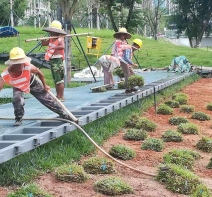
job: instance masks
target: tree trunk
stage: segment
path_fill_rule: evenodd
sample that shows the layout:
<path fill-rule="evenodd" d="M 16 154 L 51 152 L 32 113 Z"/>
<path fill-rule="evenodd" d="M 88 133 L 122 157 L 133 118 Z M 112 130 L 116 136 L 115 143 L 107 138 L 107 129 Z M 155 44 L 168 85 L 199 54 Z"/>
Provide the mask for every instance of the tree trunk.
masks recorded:
<path fill-rule="evenodd" d="M 111 6 L 109 1 L 107 1 L 107 5 L 108 15 L 111 21 L 112 25 L 113 28 L 115 32 L 118 32 L 118 29 L 115 23 L 112 13 Z"/>
<path fill-rule="evenodd" d="M 126 29 L 128 29 L 132 15 L 134 6 L 135 0 L 133 0 L 130 5 L 130 6 L 127 19 L 126 26 L 125 24 Z"/>

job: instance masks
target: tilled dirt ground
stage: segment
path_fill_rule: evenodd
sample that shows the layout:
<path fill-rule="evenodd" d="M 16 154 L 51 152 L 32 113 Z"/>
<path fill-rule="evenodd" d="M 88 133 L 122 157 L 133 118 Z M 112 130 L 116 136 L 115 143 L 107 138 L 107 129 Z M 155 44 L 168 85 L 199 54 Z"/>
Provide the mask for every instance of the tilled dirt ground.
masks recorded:
<path fill-rule="evenodd" d="M 104 150 L 108 151 L 111 146 L 119 144 L 127 145 L 136 151 L 136 156 L 133 160 L 123 161 L 127 164 L 142 171 L 157 174 L 157 167 L 162 160 L 165 153 L 173 149 L 188 149 L 198 151 L 201 155 L 201 159 L 197 160 L 195 164 L 194 171 L 206 185 L 212 190 L 212 170 L 206 168 L 212 155 L 209 153 L 204 153 L 196 149 L 195 146 L 197 142 L 203 135 L 205 136 L 212 137 L 212 120 L 203 122 L 191 119 L 191 115 L 179 112 L 179 109 L 174 109 L 174 115 L 155 115 L 154 108 L 152 108 L 143 114 L 143 116 L 149 118 L 157 124 L 156 132 L 150 132 L 148 136 L 159 138 L 161 138 L 162 133 L 169 129 L 176 129 L 176 126 L 170 125 L 168 122 L 169 118 L 173 116 L 183 116 L 188 118 L 190 122 L 192 122 L 198 125 L 200 129 L 200 135 L 183 135 L 183 142 L 171 142 L 165 143 L 165 148 L 160 152 L 140 150 L 142 142 L 136 141 L 127 141 L 123 139 L 124 129 L 117 134 L 106 141 L 102 147 Z M 108 176 L 117 176 L 121 178 L 134 188 L 135 194 L 121 195 L 128 197 L 183 197 L 187 195 L 173 193 L 166 189 L 165 186 L 155 181 L 153 177 L 141 174 L 116 164 L 116 173 L 112 175 L 90 175 L 90 179 L 84 183 L 79 184 L 75 183 L 68 183 L 57 181 L 54 176 L 53 173 L 45 174 L 39 177 L 35 181 L 40 187 L 56 197 L 102 197 L 106 195 L 96 193 L 93 189 L 94 182 Z M 189 96 L 189 105 L 195 105 L 195 111 L 201 111 L 207 113 L 212 117 L 212 112 L 206 109 L 206 105 L 210 102 L 212 102 L 212 79 L 200 79 L 200 80 L 185 88 L 181 91 L 185 93 Z M 9 188 L 0 188 L 0 196 L 3 197 L 7 194 Z M 97 151 L 95 154 L 99 156 L 104 156 L 101 152 Z M 87 158 L 82 158 L 81 163 L 82 161 Z"/>

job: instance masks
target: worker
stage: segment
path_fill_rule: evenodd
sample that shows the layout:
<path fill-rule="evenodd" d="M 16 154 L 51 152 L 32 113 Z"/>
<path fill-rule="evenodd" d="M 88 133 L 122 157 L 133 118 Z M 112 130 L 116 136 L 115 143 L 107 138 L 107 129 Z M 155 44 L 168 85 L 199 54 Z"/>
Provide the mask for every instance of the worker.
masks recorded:
<path fill-rule="evenodd" d="M 120 67 L 120 63 L 119 59 L 113 56 L 109 55 L 104 55 L 100 57 L 96 65 L 97 66 L 101 66 L 103 70 L 104 76 L 104 85 L 109 84 L 106 88 L 107 89 L 112 89 L 114 86 L 113 72 L 115 68 Z"/>
<path fill-rule="evenodd" d="M 52 75 L 55 85 L 56 91 L 56 95 L 58 99 L 63 102 L 65 100 L 64 97 L 64 67 L 63 63 L 64 57 L 64 50 L 65 46 L 63 37 L 67 34 L 63 29 L 62 31 L 62 25 L 59 21 L 55 20 L 50 24 L 50 27 L 43 28 L 42 30 L 50 33 L 50 36 L 59 36 L 56 38 L 51 38 L 47 40 L 42 40 L 42 45 L 44 46 L 48 46 L 45 55 L 44 59 L 50 64 L 51 68 Z"/>
<path fill-rule="evenodd" d="M 132 75 L 134 75 L 134 73 L 132 69 L 132 67 L 137 67 L 137 64 L 133 63 L 132 61 L 133 53 L 137 50 L 142 47 L 142 41 L 140 39 L 136 38 L 135 40 L 134 38 L 132 45 L 130 49 L 127 49 L 123 51 L 123 57 L 124 61 L 120 63 L 122 64 L 120 65 L 124 73 L 125 79 L 125 85 L 126 89 L 125 93 L 127 93 L 125 94 L 130 93 L 138 90 L 134 89 L 136 88 L 129 89 L 128 82 L 128 78 Z"/>
<path fill-rule="evenodd" d="M 119 31 L 114 33 L 114 36 L 116 39 L 113 45 L 112 52 L 112 54 L 111 55 L 116 57 L 117 58 L 121 61 L 123 62 L 124 61 L 123 58 L 123 50 L 128 49 L 126 48 L 131 48 L 131 46 L 127 44 L 127 39 L 130 39 L 131 38 L 131 34 L 127 32 L 126 28 L 122 28 L 124 27 L 120 28 L 119 27 Z"/>
<path fill-rule="evenodd" d="M 14 109 L 15 118 L 15 122 L 14 126 L 20 126 L 22 123 L 22 118 L 24 115 L 24 100 L 23 93 L 30 93 L 44 105 L 52 111 L 60 115 L 61 118 L 72 120 L 66 113 L 63 109 L 58 103 L 56 99 L 52 98 L 52 96 L 47 92 L 50 91 L 50 87 L 46 84 L 43 73 L 40 70 L 30 63 L 31 59 L 25 55 L 25 51 L 17 46 L 10 51 L 9 56 L 9 60 L 4 63 L 9 66 L 1 73 L 0 82 L 0 90 L 2 89 L 5 83 L 13 87 L 13 101 L 12 101 Z M 39 79 L 34 75 L 36 74 L 38 75 Z"/>

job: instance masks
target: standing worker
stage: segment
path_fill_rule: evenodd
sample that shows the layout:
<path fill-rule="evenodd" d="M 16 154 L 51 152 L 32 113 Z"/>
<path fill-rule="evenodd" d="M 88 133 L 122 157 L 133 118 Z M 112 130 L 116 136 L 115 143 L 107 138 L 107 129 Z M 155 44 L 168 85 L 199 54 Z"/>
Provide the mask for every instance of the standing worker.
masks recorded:
<path fill-rule="evenodd" d="M 104 85 L 109 84 L 111 84 L 106 87 L 106 89 L 110 89 L 113 88 L 114 84 L 113 73 L 114 69 L 120 66 L 120 62 L 119 59 L 113 56 L 109 55 L 104 55 L 100 57 L 97 63 L 97 66 L 101 66 L 103 70 L 104 76 Z"/>
<path fill-rule="evenodd" d="M 50 27 L 44 28 L 43 31 L 46 31 L 50 33 L 50 36 L 57 36 L 59 37 L 57 38 L 51 38 L 48 40 L 42 40 L 42 45 L 44 46 L 48 46 L 47 50 L 45 54 L 45 60 L 50 64 L 51 68 L 52 76 L 55 84 L 56 92 L 56 96 L 60 101 L 64 101 L 64 67 L 63 63 L 64 57 L 64 50 L 65 46 L 64 42 L 64 38 L 59 36 L 63 36 L 67 34 L 63 29 L 62 31 L 62 25 L 59 21 L 55 20 L 51 23 Z"/>
<path fill-rule="evenodd" d="M 12 102 L 14 107 L 15 121 L 14 126 L 20 126 L 22 123 L 22 118 L 24 115 L 24 100 L 23 93 L 30 93 L 44 105 L 52 111 L 60 115 L 61 118 L 72 120 L 66 113 L 63 109 L 58 103 L 57 100 L 52 97 L 48 92 L 50 88 L 45 82 L 44 75 L 40 70 L 30 63 L 31 58 L 27 57 L 22 49 L 18 47 L 14 47 L 10 52 L 9 56 L 10 54 L 9 60 L 4 63 L 9 66 L 1 73 L 0 82 L 0 90 L 2 89 L 5 83 L 13 87 L 13 100 Z M 36 74 L 38 75 L 39 79 L 34 75 Z"/>
<path fill-rule="evenodd" d="M 132 69 L 132 67 L 137 67 L 137 64 L 133 63 L 132 60 L 133 55 L 134 51 L 135 51 L 140 48 L 142 47 L 142 41 L 140 39 L 136 38 L 135 40 L 134 38 L 132 45 L 130 49 L 127 49 L 123 51 L 123 56 L 124 62 L 121 62 L 121 67 L 124 73 L 125 79 L 125 85 L 126 89 L 125 93 L 127 93 L 125 94 L 130 93 L 138 90 L 134 89 L 136 88 L 130 89 L 129 90 L 128 82 L 128 78 L 132 75 L 134 75 L 134 73 Z"/>

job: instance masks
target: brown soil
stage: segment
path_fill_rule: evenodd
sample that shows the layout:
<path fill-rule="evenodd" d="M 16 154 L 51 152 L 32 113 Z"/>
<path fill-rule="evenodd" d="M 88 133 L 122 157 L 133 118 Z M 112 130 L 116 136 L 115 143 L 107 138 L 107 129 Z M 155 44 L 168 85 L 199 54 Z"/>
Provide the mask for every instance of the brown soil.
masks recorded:
<path fill-rule="evenodd" d="M 124 130 L 122 130 L 116 135 L 112 137 L 107 141 L 106 141 L 102 147 L 104 150 L 108 151 L 112 145 L 123 144 L 135 150 L 137 155 L 133 160 L 125 161 L 123 162 L 129 165 L 140 170 L 156 174 L 158 165 L 162 160 L 163 154 L 173 149 L 180 148 L 195 150 L 201 154 L 201 159 L 198 160 L 195 165 L 194 171 L 207 186 L 212 190 L 212 170 L 207 169 L 206 167 L 211 157 L 211 154 L 199 151 L 195 148 L 196 142 L 200 139 L 202 135 L 212 137 L 212 128 L 211 130 L 212 121 L 205 121 L 201 122 L 197 120 L 190 119 L 190 114 L 180 113 L 179 109 L 174 109 L 174 116 L 183 116 L 188 118 L 192 122 L 198 125 L 200 129 L 200 135 L 183 135 L 184 139 L 183 142 L 169 142 L 165 144 L 165 148 L 162 152 L 148 151 L 141 150 L 140 145 L 141 147 L 142 142 L 127 141 L 123 139 Z M 89 180 L 82 184 L 61 182 L 56 180 L 53 174 L 46 174 L 39 177 L 36 182 L 40 187 L 56 197 L 103 197 L 104 195 L 97 193 L 93 190 L 93 184 L 95 181 L 112 175 L 91 175 Z M 134 197 L 183 197 L 187 195 L 173 193 L 166 189 L 164 185 L 162 185 L 149 176 L 143 175 L 116 164 L 116 173 L 112 176 L 118 176 L 124 180 L 134 188 L 135 194 L 123 195 L 121 196 Z M 212 113 L 206 109 L 206 105 L 210 102 L 212 102 L 212 95 L 210 94 L 212 91 L 212 79 L 200 79 L 199 81 L 183 89 L 183 92 L 189 96 L 189 104 L 195 106 L 195 111 L 202 111 L 212 116 Z M 168 121 L 171 115 L 155 115 L 154 108 L 151 108 L 142 115 L 157 123 L 157 128 L 155 132 L 150 132 L 148 136 L 160 138 L 163 132 L 171 128 L 176 130 L 176 126 L 169 125 Z M 0 188 L 0 197 L 6 196 L 7 190 L 6 188 Z M 97 150 L 96 155 L 103 156 L 101 152 Z M 86 158 L 82 158 L 82 161 Z"/>

